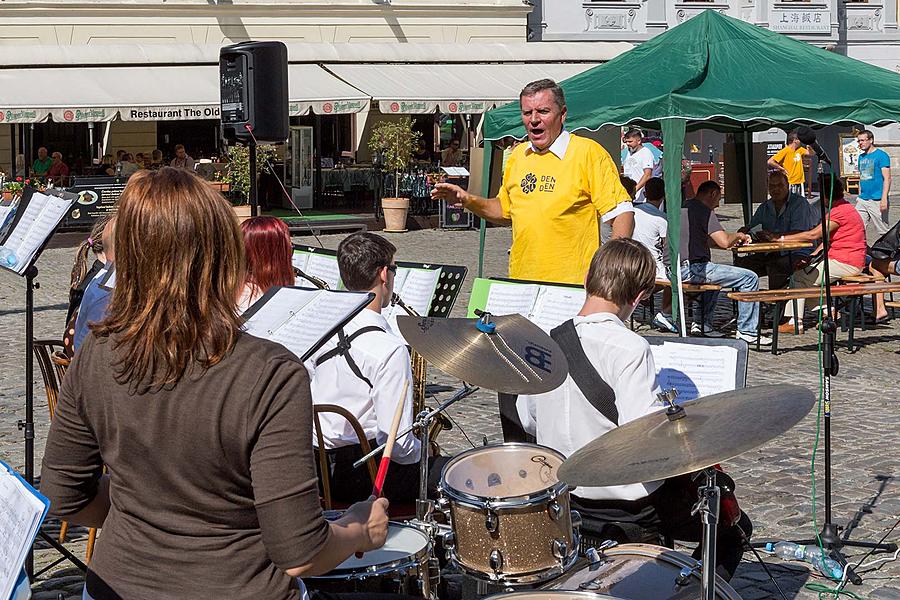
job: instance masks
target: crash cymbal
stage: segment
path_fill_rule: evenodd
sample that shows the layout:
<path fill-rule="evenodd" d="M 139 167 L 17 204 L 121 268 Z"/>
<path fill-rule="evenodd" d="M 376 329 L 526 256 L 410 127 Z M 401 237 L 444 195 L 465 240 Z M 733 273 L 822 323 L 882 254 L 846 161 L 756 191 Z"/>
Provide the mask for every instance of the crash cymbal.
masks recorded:
<path fill-rule="evenodd" d="M 472 385 L 511 394 L 536 394 L 552 390 L 564 382 L 568 373 L 567 361 L 558 345 L 541 329 L 520 315 L 491 316 L 491 323 L 486 326 L 478 319 L 417 317 L 399 316 L 396 320 L 403 337 L 429 363 L 447 373 Z"/>
<path fill-rule="evenodd" d="M 620 485 L 658 480 L 703 469 L 738 455 L 786 432 L 804 417 L 816 403 L 814 393 L 802 386 L 779 384 L 752 387 L 713 395 L 681 403 L 684 413 L 683 419 L 669 420 L 666 408 L 625 424 L 597 438 L 570 456 L 558 471 L 559 479 L 575 486 L 601 486 Z"/>

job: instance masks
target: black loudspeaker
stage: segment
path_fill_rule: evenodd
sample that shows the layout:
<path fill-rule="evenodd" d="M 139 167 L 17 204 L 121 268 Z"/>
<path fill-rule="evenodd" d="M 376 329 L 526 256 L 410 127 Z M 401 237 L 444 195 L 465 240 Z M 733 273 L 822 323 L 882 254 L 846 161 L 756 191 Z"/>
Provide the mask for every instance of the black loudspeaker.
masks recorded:
<path fill-rule="evenodd" d="M 220 79 L 222 136 L 227 140 L 245 142 L 252 139 L 247 127 L 252 128 L 253 136 L 260 142 L 283 142 L 289 137 L 289 125 L 287 48 L 283 43 L 270 41 L 251 41 L 223 47 L 220 52 Z"/>

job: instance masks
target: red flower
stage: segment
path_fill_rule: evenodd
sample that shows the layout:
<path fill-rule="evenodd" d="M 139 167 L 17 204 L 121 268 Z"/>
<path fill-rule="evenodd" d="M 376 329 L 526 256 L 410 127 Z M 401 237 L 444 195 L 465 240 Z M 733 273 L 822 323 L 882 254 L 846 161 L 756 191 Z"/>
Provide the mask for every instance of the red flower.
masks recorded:
<path fill-rule="evenodd" d="M 20 182 L 22 181 L 22 177 L 20 176 L 16 178 L 16 181 Z"/>
<path fill-rule="evenodd" d="M 26 184 L 30 184 L 31 182 L 31 180 L 30 179 L 26 179 L 24 183 Z"/>

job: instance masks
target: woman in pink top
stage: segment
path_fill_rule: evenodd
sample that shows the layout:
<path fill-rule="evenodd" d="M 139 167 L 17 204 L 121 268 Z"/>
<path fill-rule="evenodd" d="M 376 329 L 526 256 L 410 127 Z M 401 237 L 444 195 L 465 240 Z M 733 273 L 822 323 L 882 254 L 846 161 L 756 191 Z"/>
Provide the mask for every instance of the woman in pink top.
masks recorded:
<path fill-rule="evenodd" d="M 821 181 L 821 187 L 827 203 L 831 199 L 831 207 L 828 213 L 829 249 L 827 258 L 830 280 L 834 281 L 842 277 L 859 274 L 865 266 L 866 247 L 865 228 L 861 218 L 855 208 L 844 199 L 843 185 L 839 178 L 826 176 Z M 821 263 L 814 267 L 801 268 L 794 273 L 790 287 L 799 288 L 821 286 L 824 275 L 824 267 Z M 807 231 L 780 236 L 779 241 L 820 241 L 822 237 L 821 224 Z M 780 332 L 793 332 L 793 305 L 789 303 L 784 314 L 791 319 L 779 327 Z M 802 317 L 806 302 L 801 299 L 797 301 L 799 314 L 801 318 L 800 329 L 802 333 Z M 821 252 L 822 248 L 821 243 L 813 254 Z"/>

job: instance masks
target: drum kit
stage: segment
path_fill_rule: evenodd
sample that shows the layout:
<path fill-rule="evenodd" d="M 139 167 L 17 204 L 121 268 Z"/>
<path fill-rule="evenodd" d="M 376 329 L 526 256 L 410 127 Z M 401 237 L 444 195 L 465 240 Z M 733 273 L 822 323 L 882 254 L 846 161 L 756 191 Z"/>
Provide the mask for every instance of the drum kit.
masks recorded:
<path fill-rule="evenodd" d="M 426 499 L 427 459 L 422 457 L 420 494 L 415 518 L 405 523 L 391 523 L 386 545 L 359 558 L 351 557 L 330 574 L 306 582 L 312 587 L 331 591 L 399 593 L 437 599 L 440 580 L 440 555 L 446 556 L 446 566 L 475 583 L 475 594 L 501 600 L 663 599 L 739 600 L 740 596 L 715 573 L 715 530 L 719 515 L 719 491 L 713 466 L 777 437 L 802 419 L 814 405 L 814 395 L 802 386 L 768 385 L 723 393 L 676 404 L 672 394 L 662 395 L 669 407 L 612 429 L 567 458 L 555 450 L 535 444 L 503 443 L 473 448 L 452 458 L 442 471 L 437 502 Z M 562 351 L 544 331 L 519 315 L 497 316 L 482 312 L 479 319 L 398 317 L 398 325 L 406 341 L 431 364 L 467 383 L 449 399 L 419 414 L 412 427 L 427 449 L 429 424 L 448 407 L 482 387 L 512 394 L 537 394 L 553 390 L 565 381 L 569 369 Z M 658 480 L 698 471 L 707 476 L 695 507 L 704 525 L 702 561 L 662 546 L 605 542 L 596 547 L 581 548 L 578 512 L 570 510 L 570 486 L 610 486 Z"/>

